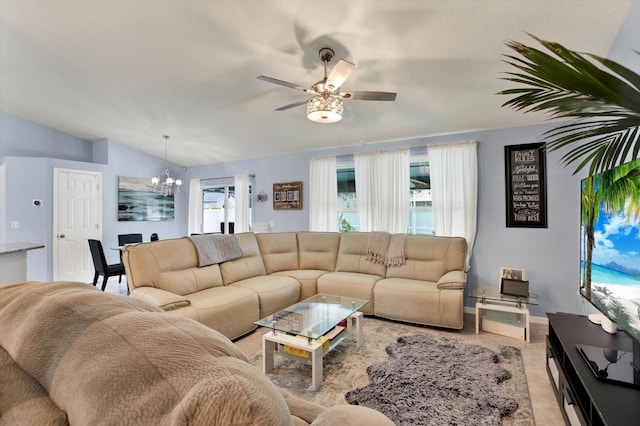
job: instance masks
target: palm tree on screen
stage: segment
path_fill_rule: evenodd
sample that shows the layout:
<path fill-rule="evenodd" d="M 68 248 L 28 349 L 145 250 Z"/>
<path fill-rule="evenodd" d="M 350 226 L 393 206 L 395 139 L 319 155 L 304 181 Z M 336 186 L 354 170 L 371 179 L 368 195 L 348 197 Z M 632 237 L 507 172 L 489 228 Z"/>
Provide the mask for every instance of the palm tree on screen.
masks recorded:
<path fill-rule="evenodd" d="M 595 246 L 595 236 L 594 229 L 602 208 L 606 212 L 625 211 L 625 216 L 627 223 L 632 218 L 638 219 L 640 215 L 640 159 L 622 165 L 595 176 L 591 176 L 583 181 L 581 205 L 581 222 L 584 232 L 583 237 L 586 241 L 584 284 L 585 297 L 591 301 L 591 281 L 593 250 Z"/>

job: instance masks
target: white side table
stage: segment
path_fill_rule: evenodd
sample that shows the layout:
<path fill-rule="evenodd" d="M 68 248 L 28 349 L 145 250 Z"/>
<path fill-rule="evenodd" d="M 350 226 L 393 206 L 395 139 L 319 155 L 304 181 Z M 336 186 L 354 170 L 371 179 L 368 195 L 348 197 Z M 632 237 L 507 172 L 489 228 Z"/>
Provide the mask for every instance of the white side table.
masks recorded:
<path fill-rule="evenodd" d="M 530 315 L 526 305 L 538 305 L 537 296 L 532 294 L 527 297 L 520 297 L 500 294 L 498 287 L 475 287 L 470 290 L 470 296 L 478 299 L 476 303 L 476 334 L 479 334 L 480 328 L 485 331 L 510 337 L 517 338 L 530 342 Z"/>

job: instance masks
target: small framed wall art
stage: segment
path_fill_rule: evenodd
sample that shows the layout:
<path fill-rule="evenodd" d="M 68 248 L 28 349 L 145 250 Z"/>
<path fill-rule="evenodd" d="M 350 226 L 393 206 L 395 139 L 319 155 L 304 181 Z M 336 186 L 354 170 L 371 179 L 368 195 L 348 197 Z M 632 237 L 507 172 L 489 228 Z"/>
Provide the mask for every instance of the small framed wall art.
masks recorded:
<path fill-rule="evenodd" d="M 302 202 L 302 182 L 298 181 L 299 182 L 275 183 L 273 185 L 273 210 L 301 210 L 303 205 Z"/>

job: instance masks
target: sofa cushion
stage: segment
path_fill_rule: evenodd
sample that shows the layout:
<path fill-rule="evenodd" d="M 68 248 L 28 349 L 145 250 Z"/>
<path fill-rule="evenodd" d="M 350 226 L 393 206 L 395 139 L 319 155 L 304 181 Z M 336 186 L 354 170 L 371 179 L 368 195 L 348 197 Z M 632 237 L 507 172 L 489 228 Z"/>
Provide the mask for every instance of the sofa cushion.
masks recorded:
<path fill-rule="evenodd" d="M 447 290 L 440 290 L 434 282 L 400 278 L 387 278 L 377 282 L 374 289 L 375 301 L 374 314 L 379 317 L 421 324 L 428 324 L 458 329 L 462 328 L 463 308 L 462 297 L 463 289 Z"/>
<path fill-rule="evenodd" d="M 30 283 L 0 290 L 0 343 L 23 371 L 38 381 L 58 407 L 66 413 L 70 424 L 120 424 L 125 419 L 132 424 L 174 424 L 207 425 L 215 424 L 292 425 L 292 419 L 284 398 L 268 378 L 247 362 L 246 358 L 234 344 L 219 333 L 187 318 L 173 316 L 135 299 L 104 293 L 82 283 Z"/>
<path fill-rule="evenodd" d="M 376 275 L 348 272 L 330 272 L 318 277 L 317 284 L 318 293 L 322 293 L 356 298 L 370 301 L 359 310 L 366 314 L 373 314 L 374 310 L 374 293 L 373 291 L 375 284 L 383 277 Z"/>
<path fill-rule="evenodd" d="M 382 276 L 385 276 L 386 267 L 381 264 L 371 262 L 366 259 L 367 251 L 367 246 L 369 233 L 351 232 L 341 234 L 338 256 L 335 270 L 338 272 L 351 272 Z"/>
<path fill-rule="evenodd" d="M 191 241 L 186 238 L 159 240 L 158 242 L 138 244 L 124 247 L 123 260 L 127 277 L 127 282 L 131 293 L 135 288 L 148 286 L 157 288 L 180 295 L 194 293 L 209 288 L 223 285 L 222 277 L 218 265 L 212 265 L 200 268 L 197 267 L 198 262 L 196 250 Z"/>
<path fill-rule="evenodd" d="M 296 234 L 294 231 L 289 233 L 269 233 L 257 234 L 256 237 L 261 255 L 264 263 L 267 274 L 285 270 L 298 270 L 298 248 Z"/>
<path fill-rule="evenodd" d="M 337 257 L 340 244 L 340 238 L 341 234 L 336 232 L 297 232 L 298 246 L 299 269 L 306 270 L 316 270 L 335 271 Z"/>
<path fill-rule="evenodd" d="M 255 234 L 248 232 L 246 233 L 234 234 L 242 250 L 243 254 L 242 258 L 220 264 L 220 269 L 224 284 L 228 285 L 238 281 L 257 276 L 266 275 L 266 271 L 259 248 Z"/>
<path fill-rule="evenodd" d="M 204 290 L 199 292 L 184 296 L 190 301 L 189 305 L 168 311 L 170 314 L 184 316 L 195 320 L 221 333 L 228 338 L 233 339 L 248 333 L 256 328 L 254 322 L 259 319 L 259 299 L 256 293 L 248 289 L 224 286 Z"/>
<path fill-rule="evenodd" d="M 300 300 L 306 299 L 316 294 L 317 292 L 317 279 L 328 272 L 325 270 L 289 270 L 287 271 L 282 271 L 274 273 L 274 275 L 288 276 L 296 279 L 300 284 Z"/>
<path fill-rule="evenodd" d="M 276 275 L 267 275 L 263 276 L 258 276 L 235 282 L 227 287 L 233 287 L 251 290 L 257 294 L 259 303 L 259 317 L 256 321 L 294 304 L 299 301 L 300 293 L 300 284 L 292 277 Z"/>
<path fill-rule="evenodd" d="M 386 268 L 386 278 L 403 278 L 423 280 L 436 282 L 449 271 L 457 270 L 464 271 L 466 258 L 466 239 L 459 237 L 443 237 L 423 235 L 408 235 L 406 239 L 406 261 L 404 265 Z"/>

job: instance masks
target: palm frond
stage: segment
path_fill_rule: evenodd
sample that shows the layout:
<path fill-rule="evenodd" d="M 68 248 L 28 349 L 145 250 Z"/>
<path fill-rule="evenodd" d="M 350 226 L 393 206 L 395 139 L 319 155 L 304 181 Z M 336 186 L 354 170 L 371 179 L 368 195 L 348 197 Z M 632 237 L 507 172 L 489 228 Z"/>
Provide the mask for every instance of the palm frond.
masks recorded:
<path fill-rule="evenodd" d="M 504 62 L 515 68 L 516 72 L 508 72 L 500 79 L 523 86 L 504 90 L 497 94 L 514 96 L 502 105 L 524 113 L 536 111 L 549 113 L 551 119 L 572 119 L 568 122 L 543 134 L 546 150 L 553 151 L 566 148 L 570 150 L 560 159 L 565 166 L 578 162 L 574 174 L 588 166 L 590 175 L 603 171 L 632 159 L 637 159 L 640 149 L 640 75 L 633 71 L 611 60 L 587 53 L 583 54 L 566 48 L 558 43 L 542 40 L 530 34 L 547 52 L 511 40 L 505 44 L 521 56 L 505 55 Z"/>

